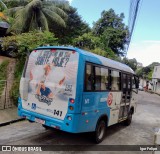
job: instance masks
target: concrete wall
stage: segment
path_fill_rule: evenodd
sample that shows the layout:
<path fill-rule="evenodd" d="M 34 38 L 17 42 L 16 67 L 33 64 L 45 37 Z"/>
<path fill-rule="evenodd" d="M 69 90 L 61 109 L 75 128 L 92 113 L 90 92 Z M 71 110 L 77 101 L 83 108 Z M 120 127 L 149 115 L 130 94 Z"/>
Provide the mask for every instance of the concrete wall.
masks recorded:
<path fill-rule="evenodd" d="M 160 79 L 160 65 L 156 66 L 155 65 L 154 70 L 152 76 L 152 78 L 155 78 Z"/>
<path fill-rule="evenodd" d="M 160 79 L 152 79 L 153 87 L 153 91 L 160 94 L 160 81 L 159 83 Z"/>
<path fill-rule="evenodd" d="M 147 86 L 146 85 L 146 83 L 148 80 L 140 78 L 140 82 L 139 85 L 143 87 Z M 147 88 L 152 89 L 153 87 L 151 83 L 153 82 L 151 81 L 149 81 L 149 87 Z"/>

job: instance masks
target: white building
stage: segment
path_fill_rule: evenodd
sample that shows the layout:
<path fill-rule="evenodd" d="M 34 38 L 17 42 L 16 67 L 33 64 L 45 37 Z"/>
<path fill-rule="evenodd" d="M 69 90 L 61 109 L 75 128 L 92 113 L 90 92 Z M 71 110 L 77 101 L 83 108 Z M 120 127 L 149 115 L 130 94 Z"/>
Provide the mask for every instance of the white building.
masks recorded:
<path fill-rule="evenodd" d="M 153 90 L 154 92 L 159 93 L 160 93 L 160 65 L 158 65 L 154 67 L 154 70 L 152 76 Z"/>

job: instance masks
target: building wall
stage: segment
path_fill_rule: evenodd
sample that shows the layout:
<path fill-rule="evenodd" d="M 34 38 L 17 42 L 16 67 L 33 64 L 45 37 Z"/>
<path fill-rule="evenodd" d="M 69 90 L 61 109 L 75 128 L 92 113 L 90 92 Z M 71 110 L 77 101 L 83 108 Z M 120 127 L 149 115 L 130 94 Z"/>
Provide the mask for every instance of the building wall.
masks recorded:
<path fill-rule="evenodd" d="M 156 66 L 155 65 L 154 70 L 152 76 L 153 90 L 154 92 L 159 93 L 160 93 L 160 65 Z"/>
<path fill-rule="evenodd" d="M 140 84 L 140 86 L 145 87 L 148 80 L 140 78 L 139 86 Z M 152 90 L 153 88 L 152 84 L 151 83 L 153 82 L 149 81 L 149 87 L 148 88 Z"/>
<path fill-rule="evenodd" d="M 159 79 L 160 79 L 160 65 L 156 66 L 155 65 L 154 70 L 152 76 L 152 78 Z"/>

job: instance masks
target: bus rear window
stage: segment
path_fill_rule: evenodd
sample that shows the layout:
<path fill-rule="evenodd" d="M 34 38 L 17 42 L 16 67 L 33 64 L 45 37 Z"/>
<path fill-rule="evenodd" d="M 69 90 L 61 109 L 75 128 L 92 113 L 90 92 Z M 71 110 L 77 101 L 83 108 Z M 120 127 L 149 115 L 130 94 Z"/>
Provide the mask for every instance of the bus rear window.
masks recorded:
<path fill-rule="evenodd" d="M 65 69 L 68 64 L 72 64 L 72 62 L 77 61 L 78 61 L 77 56 L 73 56 L 78 54 L 74 51 L 70 50 L 52 49 L 43 49 L 41 50 L 35 50 L 30 54 L 27 66 L 27 68 L 23 70 L 25 70 L 24 75 L 25 73 L 25 78 L 29 78 L 31 80 L 33 77 L 33 73 L 37 76 L 34 72 L 34 67 L 40 76 L 40 74 L 44 74 L 46 75 L 48 70 L 53 66 L 57 68 L 61 68 Z M 43 69 L 44 70 L 38 70 L 42 65 Z M 41 71 L 45 71 L 46 72 L 44 72 Z M 49 68 L 47 69 L 44 68 Z M 41 73 L 39 72 L 43 72 L 42 73 Z"/>

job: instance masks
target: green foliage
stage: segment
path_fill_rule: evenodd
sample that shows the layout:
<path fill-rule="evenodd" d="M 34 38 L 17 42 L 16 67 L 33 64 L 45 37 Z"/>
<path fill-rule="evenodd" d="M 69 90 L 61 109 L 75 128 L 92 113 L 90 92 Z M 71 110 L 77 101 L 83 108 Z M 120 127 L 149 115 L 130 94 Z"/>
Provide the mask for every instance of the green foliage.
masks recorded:
<path fill-rule="evenodd" d="M 135 58 L 131 59 L 129 59 L 125 57 L 126 58 L 123 58 L 122 62 L 129 66 L 130 67 L 135 71 L 137 70 L 137 64 L 138 64 L 136 59 Z"/>
<path fill-rule="evenodd" d="M 145 78 L 149 80 L 152 78 L 153 70 L 154 70 L 154 66 L 159 65 L 160 63 L 156 62 L 153 62 L 153 63 L 145 67 L 141 68 L 136 71 L 136 74 L 141 77 Z"/>
<path fill-rule="evenodd" d="M 152 79 L 153 69 L 148 73 L 147 78 L 151 80 Z"/>
<path fill-rule="evenodd" d="M 26 53 L 25 52 L 25 48 L 29 49 L 30 52 L 32 50 L 39 46 L 48 44 L 52 45 L 56 45 L 57 44 L 57 40 L 52 33 L 51 33 L 47 31 L 42 32 L 34 31 L 33 32 L 25 33 L 19 34 L 21 35 L 8 36 L 3 38 L 3 50 L 7 50 L 10 44 L 11 44 L 17 47 L 17 52 L 18 56 L 23 57 L 25 57 Z"/>
<path fill-rule="evenodd" d="M 7 68 L 7 65 L 8 67 L 9 62 L 10 61 L 7 60 L 3 61 L 0 65 L 0 80 L 6 80 L 7 76 L 7 70 L 6 72 Z M 3 82 L 0 82 L 0 95 L 1 95 L 3 91 L 5 86 L 5 82 L 1 81 Z"/>
<path fill-rule="evenodd" d="M 31 0 L 3 0 L 6 5 L 8 9 L 17 7 L 22 6 L 24 6 L 28 4 Z"/>
<path fill-rule="evenodd" d="M 10 61 L 7 60 L 3 61 L 0 65 L 0 73 L 1 71 L 0 76 L 0 80 L 6 80 L 7 74 L 7 70 L 6 72 L 7 68 L 7 67 L 9 63 L 9 62 Z"/>
<path fill-rule="evenodd" d="M 7 9 L 7 7 L 5 3 L 1 0 L 0 1 L 0 12 L 5 11 L 3 10 Z"/>
<path fill-rule="evenodd" d="M 20 80 L 23 70 L 25 61 L 23 60 L 25 59 L 19 59 L 18 61 L 17 59 L 16 66 L 14 74 L 14 82 L 10 91 L 10 95 L 13 100 L 15 104 L 16 105 L 17 105 L 17 101 L 19 94 L 19 88 Z"/>
<path fill-rule="evenodd" d="M 125 46 L 127 43 L 127 37 L 129 32 L 128 29 L 123 22 L 124 16 L 124 14 L 122 13 L 119 15 L 116 14 L 113 9 L 108 10 L 110 11 L 103 11 L 101 14 L 101 18 L 95 23 L 94 24 L 93 30 L 95 34 L 99 36 L 101 39 L 102 44 L 103 42 L 103 48 L 109 47 L 115 54 L 124 56 L 126 54 L 125 50 Z"/>
<path fill-rule="evenodd" d="M 96 47 L 100 46 L 100 41 L 99 37 L 94 36 L 90 31 L 89 33 L 85 33 L 81 36 L 77 37 L 79 38 L 74 39 L 74 42 L 73 42 L 75 46 L 82 48 L 87 48 L 91 50 L 91 49 L 95 49 Z"/>
<path fill-rule="evenodd" d="M 84 49 L 88 51 L 89 51 L 98 55 L 100 55 L 107 58 L 114 59 L 115 60 L 117 58 L 113 52 L 113 51 L 109 49 L 106 51 L 105 51 L 100 48 L 96 48 L 92 50 L 91 50 L 87 48 Z"/>
<path fill-rule="evenodd" d="M 50 25 L 49 26 L 50 31 L 54 32 L 55 36 L 61 39 L 59 39 L 60 44 L 71 44 L 69 45 L 73 44 L 74 39 L 84 34 L 85 33 L 87 33 L 91 31 L 91 30 L 88 25 L 89 24 L 86 24 L 78 14 L 76 9 L 71 6 L 70 5 L 70 9 L 69 10 L 65 10 L 66 14 L 67 12 L 68 18 L 66 21 L 66 27 L 60 27 L 54 24 Z"/>
<path fill-rule="evenodd" d="M 20 4 L 15 4 L 16 7 L 11 8 L 7 10 L 7 14 L 11 16 L 14 20 L 13 24 L 9 30 L 14 32 L 17 33 L 25 32 L 42 29 L 43 30 L 49 30 L 48 26 L 50 22 L 53 26 L 53 24 L 56 24 L 62 27 L 64 27 L 66 26 L 65 22 L 67 18 L 67 14 L 58 6 L 64 7 L 66 10 L 67 6 L 69 9 L 68 3 L 64 3 L 63 1 L 56 3 L 56 1 L 52 2 L 48 1 L 37 0 L 33 0 L 28 3 L 27 2 L 29 1 L 25 1 L 25 8 L 24 5 L 23 7 L 24 3 Z M 62 2 L 63 4 L 63 5 L 61 4 Z"/>

